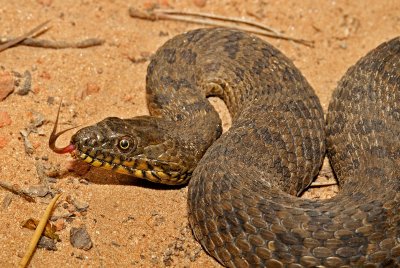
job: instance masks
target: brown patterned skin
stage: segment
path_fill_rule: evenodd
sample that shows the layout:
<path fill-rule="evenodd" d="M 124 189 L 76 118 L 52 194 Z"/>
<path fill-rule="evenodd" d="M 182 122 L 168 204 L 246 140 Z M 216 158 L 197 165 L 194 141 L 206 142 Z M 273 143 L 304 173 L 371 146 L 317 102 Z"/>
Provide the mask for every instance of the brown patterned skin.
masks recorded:
<path fill-rule="evenodd" d="M 91 127 L 80 130 L 71 139 L 79 154 L 83 147 L 94 159 L 119 158 L 111 164 L 117 169 L 117 163 L 131 161 L 136 169 L 142 159 L 153 161 L 150 168 L 158 161 L 166 165 L 170 163 L 183 179 L 178 183 L 185 183 L 189 178 L 189 221 L 195 236 L 209 254 L 225 266 L 234 267 L 264 266 L 271 267 L 356 267 L 394 267 L 400 265 L 400 137 L 400 37 L 378 47 L 352 67 L 341 80 L 334 94 L 327 118 L 327 130 L 328 152 L 342 189 L 336 197 L 328 200 L 308 200 L 295 197 L 309 185 L 320 169 L 325 152 L 325 125 L 319 100 L 308 83 L 291 61 L 275 48 L 258 38 L 235 30 L 217 28 L 196 30 L 175 37 L 164 44 L 157 52 L 148 67 L 146 91 L 151 115 L 127 120 L 108 118 Z M 219 96 L 225 101 L 233 119 L 232 127 L 220 137 L 221 123 L 218 115 L 207 100 L 206 96 Z M 128 137 L 131 145 L 128 150 L 122 150 L 119 145 L 122 137 Z M 167 167 L 152 167 L 159 170 Z"/>

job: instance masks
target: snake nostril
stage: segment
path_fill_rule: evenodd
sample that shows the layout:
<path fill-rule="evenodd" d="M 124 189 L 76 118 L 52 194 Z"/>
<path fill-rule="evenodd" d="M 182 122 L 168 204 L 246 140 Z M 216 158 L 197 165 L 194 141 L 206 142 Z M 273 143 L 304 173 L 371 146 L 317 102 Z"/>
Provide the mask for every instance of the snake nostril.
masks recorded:
<path fill-rule="evenodd" d="M 97 143 L 97 140 L 93 138 L 89 137 L 86 137 L 82 139 L 82 144 L 85 146 L 91 147 L 95 147 Z"/>
<path fill-rule="evenodd" d="M 93 139 L 89 139 L 88 144 L 90 147 L 96 147 L 98 143 L 97 139 L 91 138 Z"/>
<path fill-rule="evenodd" d="M 84 145 L 89 145 L 89 143 L 90 139 L 86 137 L 81 139 L 81 143 Z"/>

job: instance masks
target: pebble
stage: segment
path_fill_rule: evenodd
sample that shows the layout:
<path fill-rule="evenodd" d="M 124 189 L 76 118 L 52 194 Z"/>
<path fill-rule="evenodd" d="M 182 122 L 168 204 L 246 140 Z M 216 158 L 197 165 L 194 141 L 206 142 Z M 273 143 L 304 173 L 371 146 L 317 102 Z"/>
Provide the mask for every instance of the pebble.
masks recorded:
<path fill-rule="evenodd" d="M 87 210 L 89 206 L 89 204 L 78 200 L 72 199 L 72 203 L 75 207 L 78 212 L 82 212 Z"/>
<path fill-rule="evenodd" d="M 56 244 L 54 240 L 49 238 L 45 236 L 41 236 L 41 237 L 37 245 L 38 248 L 43 248 L 47 250 L 53 251 L 57 251 L 57 249 Z"/>
<path fill-rule="evenodd" d="M 26 95 L 31 91 L 32 83 L 32 78 L 31 73 L 27 70 L 26 70 L 23 75 L 22 78 L 24 81 L 20 88 L 21 89 L 18 89 L 16 93 L 19 95 Z"/>
<path fill-rule="evenodd" d="M 12 121 L 10 116 L 7 112 L 3 111 L 0 111 L 0 128 L 5 127 L 3 126 L 11 125 Z"/>
<path fill-rule="evenodd" d="M 65 221 L 64 219 L 60 218 L 56 220 L 53 225 L 56 229 L 56 231 L 60 231 L 64 229 L 65 229 L 66 226 Z"/>
<path fill-rule="evenodd" d="M 24 129 L 20 131 L 20 133 L 23 139 L 24 143 L 25 152 L 29 155 L 31 155 L 34 151 L 34 147 L 30 141 L 29 141 L 28 137 L 29 133 Z"/>
<path fill-rule="evenodd" d="M 33 196 L 44 197 L 48 194 L 50 193 L 49 188 L 47 186 L 39 184 L 40 185 L 33 185 L 28 188 L 27 192 L 31 195 Z"/>
<path fill-rule="evenodd" d="M 86 251 L 92 248 L 93 244 L 89 235 L 86 229 L 87 228 L 83 226 L 78 228 L 72 227 L 70 231 L 70 241 L 72 246 L 76 248 L 86 250 Z"/>
<path fill-rule="evenodd" d="M 38 112 L 33 112 L 28 114 L 28 116 L 32 118 L 30 118 L 30 123 L 29 128 L 33 129 L 39 127 L 43 125 L 46 120 L 46 119 L 43 114 L 42 114 Z M 34 131 L 36 131 L 35 129 Z"/>
<path fill-rule="evenodd" d="M 10 194 L 7 194 L 4 198 L 2 202 L 2 206 L 1 204 L 2 209 L 4 209 L 8 208 L 12 201 L 12 196 L 13 198 L 12 194 L 8 193 Z"/>
<path fill-rule="evenodd" d="M 51 96 L 50 95 L 47 99 L 47 103 L 50 105 L 53 105 L 55 100 L 55 98 Z"/>
<path fill-rule="evenodd" d="M 4 100 L 6 97 L 14 91 L 14 79 L 11 73 L 9 72 L 3 71 L 5 72 L 0 72 L 0 101 Z"/>
<path fill-rule="evenodd" d="M 100 86 L 95 83 L 87 83 L 86 88 L 80 91 L 79 91 L 75 94 L 75 98 L 78 100 L 81 100 L 86 98 L 87 96 L 95 94 L 99 92 L 100 90 Z"/>

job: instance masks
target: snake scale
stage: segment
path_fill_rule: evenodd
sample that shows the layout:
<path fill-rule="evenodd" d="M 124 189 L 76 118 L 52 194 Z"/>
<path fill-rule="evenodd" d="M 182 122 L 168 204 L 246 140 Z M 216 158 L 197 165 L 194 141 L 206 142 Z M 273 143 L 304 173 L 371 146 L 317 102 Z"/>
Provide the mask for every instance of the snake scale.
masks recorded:
<path fill-rule="evenodd" d="M 188 199 L 189 219 L 194 235 L 208 253 L 222 264 L 231 267 L 400 267 L 400 38 L 396 38 L 377 47 L 351 67 L 338 84 L 329 107 L 326 124 L 319 101 L 310 85 L 290 60 L 275 48 L 261 39 L 233 29 L 215 28 L 194 30 L 177 36 L 166 42 L 154 55 L 148 67 L 146 89 L 150 115 L 130 119 L 108 118 L 94 125 L 82 129 L 72 136 L 70 145 L 64 148 L 55 148 L 55 141 L 59 135 L 53 132 L 49 144 L 58 153 L 69 153 L 93 165 L 165 184 L 185 184 L 190 178 Z M 296 197 L 309 185 L 320 169 L 326 149 L 341 189 L 338 195 L 328 200 L 310 200 Z M 232 117 L 232 127 L 223 134 L 218 114 L 207 100 L 208 96 L 218 96 L 224 100 Z"/>

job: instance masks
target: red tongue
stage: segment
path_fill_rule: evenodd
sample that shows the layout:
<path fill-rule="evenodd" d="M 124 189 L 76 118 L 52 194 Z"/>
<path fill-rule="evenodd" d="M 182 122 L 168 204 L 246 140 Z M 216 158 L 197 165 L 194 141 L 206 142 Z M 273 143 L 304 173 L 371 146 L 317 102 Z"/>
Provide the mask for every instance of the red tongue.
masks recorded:
<path fill-rule="evenodd" d="M 63 148 L 59 148 L 53 149 L 53 151 L 59 154 L 71 153 L 72 152 L 75 150 L 75 146 L 73 144 L 69 144 L 69 145 Z"/>
<path fill-rule="evenodd" d="M 61 101 L 58 110 L 57 115 L 52 132 L 51 132 L 48 143 L 51 150 L 55 152 L 56 153 L 61 154 L 70 153 L 74 151 L 75 150 L 75 146 L 73 144 L 69 144 L 68 146 L 61 148 L 57 147 L 56 144 L 55 144 L 58 137 L 67 131 L 77 127 L 73 127 L 69 128 L 57 133 L 57 129 L 59 116 L 60 113 L 61 103 Z"/>

